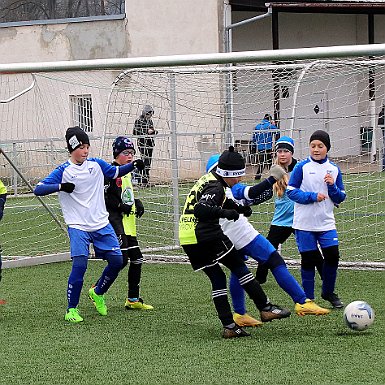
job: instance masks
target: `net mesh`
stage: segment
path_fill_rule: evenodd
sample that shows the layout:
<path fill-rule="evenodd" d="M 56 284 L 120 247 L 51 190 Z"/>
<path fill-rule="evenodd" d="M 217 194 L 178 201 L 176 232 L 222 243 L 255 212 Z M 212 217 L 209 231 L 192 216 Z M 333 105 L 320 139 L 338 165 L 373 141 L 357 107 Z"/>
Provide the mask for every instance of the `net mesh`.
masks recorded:
<path fill-rule="evenodd" d="M 0 79 L 1 148 L 13 165 L 3 155 L 0 159 L 0 176 L 8 187 L 9 197 L 0 229 L 3 254 L 9 256 L 31 256 L 68 251 L 68 243 L 56 195 L 43 198 L 51 213 L 31 193 L 28 183 L 33 186 L 54 168 L 68 158 L 64 138 L 65 128 L 80 123 L 91 137 L 91 156 L 100 156 L 108 161 L 112 160 L 112 140 L 119 135 L 126 135 L 137 140 L 133 135 L 134 123 L 146 104 L 154 108 L 155 143 L 150 172 L 150 187 L 136 186 L 136 195 L 144 202 L 145 214 L 138 222 L 138 236 L 142 249 L 151 257 L 177 258 L 183 254 L 178 245 L 178 219 L 186 194 L 193 183 L 204 171 L 207 160 L 211 155 L 223 151 L 231 143 L 244 155 L 247 165 L 246 183 L 253 184 L 257 165 L 249 146 L 254 129 L 266 113 L 273 115 L 281 135 L 290 135 L 295 141 L 295 157 L 300 160 L 308 155 L 308 141 L 312 132 L 319 128 L 329 132 L 332 144 L 330 158 L 342 169 L 348 198 L 335 212 L 342 259 L 349 262 L 385 262 L 382 252 L 385 240 L 385 204 L 383 193 L 385 185 L 383 139 L 383 122 L 378 118 L 383 105 L 385 90 L 384 84 L 385 62 L 381 56 L 374 59 L 323 60 L 237 65 L 215 65 L 116 71 L 100 71 L 22 74 L 1 74 Z M 254 207 L 251 221 L 262 234 L 266 235 L 273 215 L 274 203 L 270 201 Z M 297 259 L 299 254 L 292 238 L 282 246 L 283 257 Z M 269 175 L 267 166 L 262 177 Z"/>

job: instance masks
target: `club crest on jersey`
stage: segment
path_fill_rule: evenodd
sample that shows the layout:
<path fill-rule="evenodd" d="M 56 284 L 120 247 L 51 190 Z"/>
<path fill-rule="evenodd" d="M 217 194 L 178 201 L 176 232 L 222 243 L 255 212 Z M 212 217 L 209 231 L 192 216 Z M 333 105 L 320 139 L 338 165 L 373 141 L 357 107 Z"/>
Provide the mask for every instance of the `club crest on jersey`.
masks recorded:
<path fill-rule="evenodd" d="M 132 189 L 128 187 L 122 191 L 121 198 L 123 203 L 128 205 L 132 205 L 134 202 L 134 194 Z"/>
<path fill-rule="evenodd" d="M 91 168 L 88 168 L 89 173 L 91 174 L 93 170 L 93 167 L 89 167 Z"/>

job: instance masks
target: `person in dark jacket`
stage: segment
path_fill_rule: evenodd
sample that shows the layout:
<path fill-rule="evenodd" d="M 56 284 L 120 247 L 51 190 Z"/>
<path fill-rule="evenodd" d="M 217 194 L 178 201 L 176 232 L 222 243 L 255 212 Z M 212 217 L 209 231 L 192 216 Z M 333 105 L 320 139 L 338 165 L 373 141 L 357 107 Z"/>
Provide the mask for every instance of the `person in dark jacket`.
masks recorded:
<path fill-rule="evenodd" d="M 142 113 L 135 121 L 133 135 L 137 137 L 137 146 L 145 165 L 144 169 L 141 173 L 141 177 L 139 183 L 144 186 L 148 185 L 149 181 L 149 177 L 151 165 L 152 161 L 153 151 L 155 144 L 154 136 L 158 133 L 154 128 L 153 120 L 152 119 L 154 112 L 153 108 L 149 105 L 145 105 L 143 109 Z"/>

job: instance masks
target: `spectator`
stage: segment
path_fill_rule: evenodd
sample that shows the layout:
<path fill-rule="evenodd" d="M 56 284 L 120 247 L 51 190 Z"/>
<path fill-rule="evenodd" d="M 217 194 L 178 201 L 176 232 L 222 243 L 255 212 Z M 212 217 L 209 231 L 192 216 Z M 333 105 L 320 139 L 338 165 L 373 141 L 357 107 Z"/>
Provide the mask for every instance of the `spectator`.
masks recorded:
<path fill-rule="evenodd" d="M 152 119 L 154 112 L 153 108 L 149 105 L 145 105 L 143 109 L 142 113 L 135 121 L 133 135 L 137 136 L 137 145 L 143 161 L 144 161 L 145 167 L 140 176 L 139 183 L 143 186 L 147 186 L 149 182 L 149 177 L 151 165 L 152 161 L 153 151 L 155 144 L 154 136 L 159 132 L 154 129 L 154 125 Z"/>
<path fill-rule="evenodd" d="M 250 154 L 256 154 L 256 158 L 255 161 L 257 165 L 257 169 L 255 177 L 255 180 L 260 180 L 265 167 L 269 168 L 272 164 L 272 156 L 273 142 L 279 139 L 279 132 L 277 127 L 272 119 L 271 115 L 265 114 L 262 122 L 256 125 L 250 145 Z"/>

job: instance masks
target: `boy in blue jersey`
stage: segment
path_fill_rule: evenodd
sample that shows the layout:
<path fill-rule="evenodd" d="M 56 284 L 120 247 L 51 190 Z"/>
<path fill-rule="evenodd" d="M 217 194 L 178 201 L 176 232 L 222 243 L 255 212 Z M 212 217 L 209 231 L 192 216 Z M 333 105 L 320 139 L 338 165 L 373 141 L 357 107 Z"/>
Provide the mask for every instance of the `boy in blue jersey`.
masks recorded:
<path fill-rule="evenodd" d="M 99 158 L 88 158 L 90 142 L 88 136 L 81 128 L 76 126 L 68 128 L 65 136 L 70 159 L 58 167 L 39 183 L 34 190 L 35 195 L 40 196 L 58 192 L 59 200 L 65 222 L 68 227 L 72 264 L 72 269 L 68 281 L 67 295 L 68 305 L 64 320 L 75 323 L 84 321 L 77 308 L 88 261 L 90 243 L 93 243 L 96 256 L 107 261 L 107 265 L 98 281 L 97 286 L 90 289 L 89 296 L 100 315 L 107 316 L 107 307 L 105 303 L 104 295 L 116 278 L 122 267 L 123 261 L 122 255 L 117 237 L 109 221 L 104 199 L 104 177 L 115 179 L 132 171 L 135 167 L 139 169 L 144 168 L 141 159 L 120 167 L 111 165 Z"/>
<path fill-rule="evenodd" d="M 302 284 L 308 298 L 314 299 L 315 277 L 315 269 L 318 256 L 318 245 L 320 246 L 324 259 L 322 278 L 322 290 L 321 297 L 331 303 L 334 308 L 343 308 L 343 303 L 335 292 L 335 288 L 339 261 L 339 245 L 333 208 L 345 200 L 346 196 L 341 172 L 338 166 L 329 160 L 327 154 L 331 147 L 330 138 L 327 132 L 318 129 L 310 136 L 310 157 L 298 163 L 292 172 L 288 185 L 287 191 L 289 198 L 295 202 L 293 223 L 298 249 L 301 255 L 301 270 Z"/>
<path fill-rule="evenodd" d="M 0 179 L 0 220 L 3 218 L 4 208 L 6 202 L 7 194 L 7 190 L 2 181 Z M 1 244 L 0 246 L 0 280 L 1 282 L 2 274 L 2 268 L 1 251 L 2 253 Z M 2 299 L 0 299 L 0 305 L 6 304 L 6 301 Z"/>

